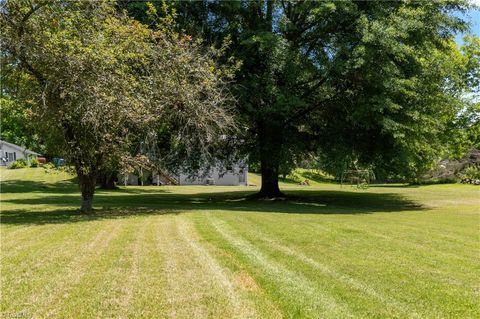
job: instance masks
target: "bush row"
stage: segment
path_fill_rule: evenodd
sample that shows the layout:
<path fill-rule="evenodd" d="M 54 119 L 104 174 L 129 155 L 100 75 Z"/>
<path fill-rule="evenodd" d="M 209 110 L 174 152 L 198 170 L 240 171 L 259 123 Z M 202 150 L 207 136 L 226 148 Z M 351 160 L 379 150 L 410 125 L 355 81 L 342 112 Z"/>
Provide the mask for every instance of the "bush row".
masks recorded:
<path fill-rule="evenodd" d="M 15 161 L 8 166 L 9 169 L 16 169 L 28 167 L 28 164 L 26 160 L 22 159 L 19 159 Z M 30 162 L 30 167 L 38 167 L 39 165 L 39 161 L 36 159 L 31 159 Z"/>

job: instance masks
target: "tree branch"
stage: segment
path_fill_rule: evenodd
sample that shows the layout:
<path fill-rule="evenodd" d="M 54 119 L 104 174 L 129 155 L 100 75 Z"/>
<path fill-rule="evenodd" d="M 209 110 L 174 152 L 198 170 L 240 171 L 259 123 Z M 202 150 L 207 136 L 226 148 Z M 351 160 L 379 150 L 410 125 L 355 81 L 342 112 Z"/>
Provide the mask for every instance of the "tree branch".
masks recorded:
<path fill-rule="evenodd" d="M 27 12 L 21 21 L 19 27 L 18 36 L 20 37 L 22 36 L 24 32 L 24 28 L 26 23 L 34 13 L 44 6 L 49 2 L 45 1 L 44 2 L 40 2 L 37 6 L 34 6 L 32 5 L 29 11 L 30 12 Z"/>
<path fill-rule="evenodd" d="M 41 73 L 41 72 L 34 68 L 28 60 L 23 50 L 18 50 L 15 48 L 12 49 L 13 53 L 17 56 L 21 63 L 24 68 L 39 81 L 42 85 L 46 85 L 46 79 Z M 43 2 L 41 2 L 36 6 L 32 5 L 29 11 L 25 15 L 19 23 L 19 25 L 16 25 L 12 22 L 11 24 L 15 25 L 18 29 L 17 35 L 20 40 L 22 38 L 25 31 L 25 26 L 26 24 L 33 14 L 41 8 L 48 4 L 48 0 Z"/>
<path fill-rule="evenodd" d="M 304 109 L 300 110 L 294 114 L 288 119 L 284 121 L 284 127 L 305 116 L 306 116 L 320 107 L 325 103 L 329 101 L 331 101 L 335 98 L 341 93 L 337 91 L 337 93 L 330 97 L 320 101 Z"/>

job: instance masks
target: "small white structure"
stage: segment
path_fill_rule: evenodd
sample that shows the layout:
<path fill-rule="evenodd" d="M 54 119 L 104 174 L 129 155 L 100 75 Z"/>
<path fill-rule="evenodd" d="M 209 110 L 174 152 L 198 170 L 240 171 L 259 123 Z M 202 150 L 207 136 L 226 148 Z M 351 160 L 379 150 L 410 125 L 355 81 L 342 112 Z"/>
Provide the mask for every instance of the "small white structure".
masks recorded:
<path fill-rule="evenodd" d="M 248 185 L 248 165 L 241 161 L 228 166 L 220 164 L 206 171 L 201 171 L 192 175 L 186 172 L 175 175 L 164 172 L 157 173 L 144 170 L 141 172 L 142 178 L 135 174 L 130 174 L 127 176 L 118 176 L 119 182 L 125 185 L 218 185 L 231 186 Z"/>
<path fill-rule="evenodd" d="M 7 166 L 16 160 L 23 159 L 29 162 L 31 158 L 36 158 L 42 154 L 40 154 L 35 152 L 27 149 L 23 147 L 1 140 L 0 141 L 0 166 Z"/>
<path fill-rule="evenodd" d="M 182 173 L 176 177 L 179 185 L 220 185 L 229 186 L 248 185 L 248 166 L 244 163 L 241 162 L 225 167 L 219 165 L 211 169 L 207 172 L 200 172 L 199 177 L 195 177 L 191 178 L 188 174 Z"/>

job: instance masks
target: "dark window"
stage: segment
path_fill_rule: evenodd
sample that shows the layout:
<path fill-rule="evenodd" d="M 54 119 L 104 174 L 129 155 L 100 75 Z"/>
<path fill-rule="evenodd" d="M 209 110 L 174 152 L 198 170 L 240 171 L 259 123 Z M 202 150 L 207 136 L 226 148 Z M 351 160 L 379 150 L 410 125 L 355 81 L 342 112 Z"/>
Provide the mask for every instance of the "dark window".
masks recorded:
<path fill-rule="evenodd" d="M 13 153 L 14 161 L 16 160 L 16 152 Z"/>

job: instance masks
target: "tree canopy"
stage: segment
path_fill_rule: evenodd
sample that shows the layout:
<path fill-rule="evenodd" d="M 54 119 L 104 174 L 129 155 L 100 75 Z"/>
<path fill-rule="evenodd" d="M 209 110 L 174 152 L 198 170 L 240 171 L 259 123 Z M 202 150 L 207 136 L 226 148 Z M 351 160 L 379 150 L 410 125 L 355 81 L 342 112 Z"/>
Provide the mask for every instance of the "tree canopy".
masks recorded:
<path fill-rule="evenodd" d="M 261 165 L 262 181 L 261 196 L 274 197 L 281 195 L 278 185 L 278 174 L 289 170 L 303 158 L 313 154 L 323 168 L 334 173 L 353 166 L 371 167 L 380 175 L 397 175 L 413 179 L 426 170 L 449 146 L 448 140 L 454 132 L 448 129 L 466 103 L 464 95 L 468 85 L 465 76 L 473 69 L 461 55 L 453 40 L 454 33 L 467 30 L 467 24 L 453 13 L 469 9 L 468 1 L 294 1 L 280 0 L 276 1 L 179 1 L 175 4 L 177 27 L 181 30 L 203 38 L 206 44 L 218 45 L 227 39 L 232 41 L 225 58 L 233 57 L 242 63 L 236 75 L 233 90 L 237 99 L 238 119 L 244 133 L 242 146 L 252 162 L 258 161 Z M 130 11 L 131 15 L 142 21 L 141 4 L 121 1 L 120 6 Z"/>
<path fill-rule="evenodd" d="M 223 81 L 212 59 L 199 51 L 189 37 L 179 35 L 164 29 L 154 31 L 115 10 L 114 4 L 109 1 L 26 1 L 22 2 L 8 1 L 1 11 L 3 60 L 2 64 L 11 71 L 11 76 L 22 76 L 27 77 L 22 90 L 13 92 L 7 85 L 7 94 L 15 94 L 15 98 L 31 104 L 32 120 L 38 125 L 49 148 L 64 156 L 75 165 L 83 198 L 82 211 L 89 212 L 92 208 L 92 201 L 98 174 L 127 153 L 130 145 L 140 135 L 161 134 L 176 151 L 191 158 L 191 162 L 200 161 L 206 157 L 201 155 L 208 151 L 208 142 L 228 130 L 233 124 L 227 107 L 229 98 L 224 88 Z"/>

